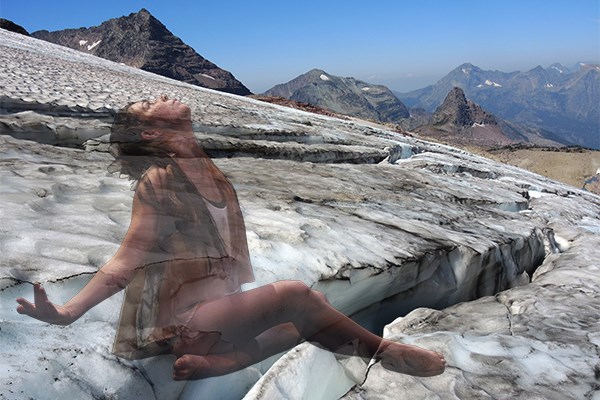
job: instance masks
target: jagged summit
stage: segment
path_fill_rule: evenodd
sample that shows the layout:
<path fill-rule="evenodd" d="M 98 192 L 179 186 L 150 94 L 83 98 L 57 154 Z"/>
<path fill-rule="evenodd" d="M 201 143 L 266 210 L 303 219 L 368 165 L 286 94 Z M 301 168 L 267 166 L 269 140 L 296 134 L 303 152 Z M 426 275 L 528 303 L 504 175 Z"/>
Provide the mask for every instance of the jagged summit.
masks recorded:
<path fill-rule="evenodd" d="M 478 67 L 471 63 L 467 62 L 465 63 L 464 63 L 455 68 L 451 73 L 460 71 L 466 74 L 472 70 L 477 71 L 481 71 L 481 68 Z"/>
<path fill-rule="evenodd" d="M 564 73 L 569 73 L 571 72 L 569 68 L 560 63 L 557 62 L 550 65 L 549 68 L 555 70 L 559 73 L 563 74 Z"/>
<path fill-rule="evenodd" d="M 498 119 L 493 115 L 474 102 L 466 98 L 464 91 L 458 87 L 453 87 L 446 96 L 443 102 L 436 110 L 427 124 L 417 127 L 414 131 L 424 136 L 443 141 L 452 145 L 465 146 L 465 145 L 486 148 L 514 143 L 518 141 L 527 141 L 526 137 L 503 121 Z"/>
<path fill-rule="evenodd" d="M 497 125 L 496 117 L 482 109 L 481 107 L 465 97 L 464 91 L 458 87 L 454 87 L 448 94 L 442 104 L 437 109 L 433 116 L 432 124 L 437 125 L 447 123 L 451 123 L 459 127 L 468 127 L 474 124 Z"/>
<path fill-rule="evenodd" d="M 410 115 L 406 107 L 387 87 L 380 85 L 375 85 L 349 77 L 341 77 L 330 74 L 321 69 L 315 68 L 297 77 L 286 83 L 277 85 L 264 93 L 269 96 L 279 96 L 295 101 L 307 103 L 330 110 L 337 113 L 385 122 L 396 122 Z"/>
<path fill-rule="evenodd" d="M 192 84 L 231 93 L 242 95 L 250 94 L 250 91 L 229 72 L 221 69 L 201 56 L 196 51 L 170 32 L 166 27 L 146 9 L 142 7 L 140 11 L 118 18 L 110 19 L 95 27 L 63 30 L 51 32 L 42 30 L 31 33 L 34 37 L 78 50 L 104 58 Z"/>

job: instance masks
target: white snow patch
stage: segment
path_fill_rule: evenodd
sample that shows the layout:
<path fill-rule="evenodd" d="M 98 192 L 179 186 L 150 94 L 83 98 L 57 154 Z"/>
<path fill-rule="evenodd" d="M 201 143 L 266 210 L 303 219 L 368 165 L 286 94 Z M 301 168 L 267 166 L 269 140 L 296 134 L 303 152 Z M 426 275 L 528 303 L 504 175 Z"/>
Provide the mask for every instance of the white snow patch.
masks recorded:
<path fill-rule="evenodd" d="M 489 86 L 498 87 L 502 87 L 502 85 L 496 82 L 492 81 L 488 79 L 488 80 L 485 81 L 484 84 L 480 84 L 476 87 L 482 88 L 480 87 Z"/>
<path fill-rule="evenodd" d="M 88 51 L 93 49 L 94 48 L 99 44 L 100 44 L 102 40 L 99 40 L 95 42 L 91 45 L 87 46 Z"/>
<path fill-rule="evenodd" d="M 365 87 L 360 90 L 364 91 L 368 91 L 372 88 L 368 87 Z"/>
<path fill-rule="evenodd" d="M 473 123 L 472 127 L 485 127 L 485 124 L 483 123 L 475 123 L 477 122 Z"/>
<path fill-rule="evenodd" d="M 542 196 L 542 192 L 538 190 L 528 190 L 528 194 L 530 198 L 541 198 Z"/>
<path fill-rule="evenodd" d="M 87 44 L 88 41 L 86 40 L 80 40 L 79 43 L 80 46 L 85 46 L 83 45 Z"/>
<path fill-rule="evenodd" d="M 596 174 L 600 174 L 600 167 L 598 170 L 597 168 Z"/>
<path fill-rule="evenodd" d="M 468 75 L 471 70 L 470 68 L 463 68 L 462 71 L 463 73 Z"/>
<path fill-rule="evenodd" d="M 557 247 L 560 252 L 564 252 L 568 250 L 571 246 L 571 244 L 569 240 L 560 236 L 555 234 L 554 239 L 555 237 L 555 242 Z"/>
<path fill-rule="evenodd" d="M 561 73 L 561 74 L 565 72 L 559 68 L 555 66 L 550 67 L 556 70 L 560 73 Z"/>
<path fill-rule="evenodd" d="M 215 78 L 209 75 L 205 74 L 199 74 L 202 76 L 209 79 L 216 80 Z"/>
<path fill-rule="evenodd" d="M 548 82 L 545 86 L 546 88 L 550 88 L 554 87 L 554 85 L 549 83 Z"/>
<path fill-rule="evenodd" d="M 329 81 L 330 79 L 329 77 L 324 74 L 321 74 L 320 77 L 321 80 L 325 81 Z"/>

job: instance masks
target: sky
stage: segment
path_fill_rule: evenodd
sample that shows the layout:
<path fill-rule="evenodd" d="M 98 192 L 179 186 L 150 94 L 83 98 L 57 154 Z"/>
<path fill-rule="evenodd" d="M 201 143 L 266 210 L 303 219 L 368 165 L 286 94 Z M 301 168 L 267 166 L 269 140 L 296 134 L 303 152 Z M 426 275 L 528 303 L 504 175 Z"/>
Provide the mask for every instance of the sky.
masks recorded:
<path fill-rule="evenodd" d="M 160 1 L 116 0 L 94 1 L 0 0 L 0 17 L 11 20 L 31 32 L 42 29 L 50 30 L 96 26 L 108 19 L 130 14 L 145 8 L 171 31 L 205 58 L 231 73 L 254 93 L 261 93 L 277 84 L 286 82 L 314 68 L 322 69 L 333 75 L 357 78 L 373 84 L 384 84 L 393 90 L 404 92 L 433 84 L 462 63 L 469 62 L 485 70 L 522 71 L 559 62 L 569 67 L 581 61 L 600 63 L 600 0 L 409 0 L 308 0 L 302 1 L 232 0 Z"/>

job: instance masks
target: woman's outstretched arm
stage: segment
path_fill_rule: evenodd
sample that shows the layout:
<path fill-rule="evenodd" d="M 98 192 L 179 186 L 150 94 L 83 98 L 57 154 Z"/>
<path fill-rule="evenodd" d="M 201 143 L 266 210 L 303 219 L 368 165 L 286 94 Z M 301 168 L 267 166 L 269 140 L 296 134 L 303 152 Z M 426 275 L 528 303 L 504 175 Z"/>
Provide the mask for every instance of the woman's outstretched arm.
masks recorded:
<path fill-rule="evenodd" d="M 137 270 L 144 267 L 144 263 L 156 240 L 157 234 L 157 212 L 152 206 L 140 200 L 139 192 L 136 191 L 133 202 L 131 222 L 127 233 L 117 253 L 99 270 L 85 287 L 63 306 L 57 305 L 50 302 L 44 288 L 38 282 L 34 286 L 34 302 L 32 303 L 23 298 L 17 298 L 17 312 L 51 324 L 68 325 L 78 319 L 90 309 L 127 286 L 134 276 Z"/>

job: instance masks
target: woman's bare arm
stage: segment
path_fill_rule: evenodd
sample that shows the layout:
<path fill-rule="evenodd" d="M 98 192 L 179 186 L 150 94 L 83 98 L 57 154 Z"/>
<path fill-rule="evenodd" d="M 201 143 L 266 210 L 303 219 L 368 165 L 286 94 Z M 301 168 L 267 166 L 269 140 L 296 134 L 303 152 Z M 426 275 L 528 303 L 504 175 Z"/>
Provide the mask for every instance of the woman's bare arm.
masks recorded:
<path fill-rule="evenodd" d="M 153 207 L 140 201 L 137 191 L 133 201 L 131 222 L 127 233 L 117 253 L 99 270 L 85 287 L 63 306 L 56 305 L 50 302 L 43 287 L 38 283 L 34 285 L 34 304 L 23 298 L 17 298 L 18 303 L 17 312 L 24 314 L 48 323 L 60 325 L 67 325 L 73 322 L 94 306 L 126 287 L 132 279 L 139 268 L 144 268 L 144 263 L 157 238 L 157 212 Z"/>

